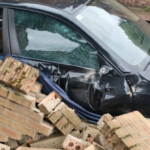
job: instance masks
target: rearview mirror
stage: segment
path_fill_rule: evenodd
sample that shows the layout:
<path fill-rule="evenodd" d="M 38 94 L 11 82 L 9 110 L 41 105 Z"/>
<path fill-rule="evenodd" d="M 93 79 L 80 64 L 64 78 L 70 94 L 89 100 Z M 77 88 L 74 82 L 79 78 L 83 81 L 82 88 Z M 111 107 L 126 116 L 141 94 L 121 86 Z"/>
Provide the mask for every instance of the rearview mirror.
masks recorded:
<path fill-rule="evenodd" d="M 102 66 L 100 69 L 99 73 L 100 77 L 101 77 L 106 74 L 107 74 L 114 69 L 108 66 Z"/>

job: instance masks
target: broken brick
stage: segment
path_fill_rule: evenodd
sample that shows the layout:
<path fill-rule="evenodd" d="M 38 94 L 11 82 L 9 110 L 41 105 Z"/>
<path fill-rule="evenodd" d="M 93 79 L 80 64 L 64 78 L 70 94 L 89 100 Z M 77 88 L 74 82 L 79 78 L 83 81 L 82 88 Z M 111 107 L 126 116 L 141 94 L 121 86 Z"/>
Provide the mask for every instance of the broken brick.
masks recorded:
<path fill-rule="evenodd" d="M 2 144 L 0 144 L 0 150 L 10 150 L 10 147 L 6 145 Z"/>
<path fill-rule="evenodd" d="M 69 150 L 77 150 L 78 149 L 83 150 L 89 146 L 91 144 L 81 139 L 79 139 L 71 135 L 67 135 L 67 136 L 64 142 L 63 143 L 63 148 Z"/>
<path fill-rule="evenodd" d="M 44 114 L 48 114 L 52 112 L 55 108 L 61 101 L 61 97 L 54 91 L 52 92 L 42 101 L 41 102 L 38 106 L 40 109 Z"/>

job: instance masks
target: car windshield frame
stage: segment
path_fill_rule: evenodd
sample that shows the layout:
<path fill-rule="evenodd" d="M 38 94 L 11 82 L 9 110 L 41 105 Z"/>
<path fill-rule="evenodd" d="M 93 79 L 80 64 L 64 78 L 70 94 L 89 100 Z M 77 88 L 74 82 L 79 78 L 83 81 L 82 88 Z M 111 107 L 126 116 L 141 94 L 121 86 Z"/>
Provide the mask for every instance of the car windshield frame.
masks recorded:
<path fill-rule="evenodd" d="M 111 57 L 118 65 L 119 66 L 124 70 L 128 70 L 127 73 L 130 70 L 135 72 L 139 72 L 143 71 L 145 67 L 149 62 L 150 59 L 149 54 L 149 50 L 143 59 L 139 64 L 134 65 L 130 64 L 118 56 L 107 44 L 102 41 L 102 39 L 99 39 L 96 34 L 92 32 L 92 30 L 86 25 L 81 21 L 83 16 L 81 14 L 89 7 L 101 8 L 102 9 L 111 15 L 107 7 L 105 6 L 109 5 L 109 8 L 111 4 L 113 7 L 116 6 L 116 11 L 120 11 L 120 8 L 122 11 L 121 16 L 120 18 L 131 22 L 132 23 L 136 24 L 142 31 L 145 35 L 148 32 L 148 39 L 150 43 L 150 29 L 149 31 L 147 31 L 149 27 L 149 30 L 150 28 L 149 24 L 136 15 L 131 11 L 129 10 L 125 7 L 116 1 L 114 0 L 94 0 L 96 1 L 92 1 L 89 5 L 86 6 L 77 13 L 75 15 L 76 20 L 84 26 L 87 30 L 88 31 L 94 35 L 96 39 L 98 39 L 97 41 L 99 41 L 99 45 L 104 49 L 105 53 Z M 96 3 L 102 3 L 104 4 L 102 8 L 102 6 L 97 6 L 98 4 Z M 116 13 L 112 8 L 113 15 L 115 16 L 115 12 Z M 143 29 L 141 29 L 141 26 L 143 26 Z M 137 23 L 138 21 L 138 25 Z"/>

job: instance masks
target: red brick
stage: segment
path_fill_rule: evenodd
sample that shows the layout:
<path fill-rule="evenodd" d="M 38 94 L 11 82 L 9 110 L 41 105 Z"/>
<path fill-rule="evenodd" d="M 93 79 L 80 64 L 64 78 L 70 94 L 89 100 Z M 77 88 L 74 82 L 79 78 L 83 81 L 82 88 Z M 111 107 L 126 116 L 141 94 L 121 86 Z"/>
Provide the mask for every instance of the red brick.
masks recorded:
<path fill-rule="evenodd" d="M 7 142 L 8 140 L 8 136 L 7 136 L 4 134 L 0 133 L 0 142 Z"/>
<path fill-rule="evenodd" d="M 9 110 L 5 108 L 3 112 L 3 116 L 4 115 L 11 119 L 21 123 L 24 124 L 27 122 L 27 118 L 22 115 L 19 114 Z"/>
<path fill-rule="evenodd" d="M 33 107 L 35 104 L 35 98 L 31 97 L 32 96 L 22 94 L 18 92 L 9 91 L 8 97 L 7 98 L 12 101 L 16 103 L 26 107 L 29 108 Z"/>
<path fill-rule="evenodd" d="M 120 122 L 119 122 L 115 119 L 112 120 L 105 123 L 109 126 L 109 128 L 112 130 L 119 129 L 121 127 Z"/>
<path fill-rule="evenodd" d="M 74 126 L 72 124 L 68 123 L 68 124 L 64 126 L 61 130 L 61 132 L 65 135 L 69 134 L 74 128 Z"/>
<path fill-rule="evenodd" d="M 17 108 L 17 104 L 14 103 L 4 98 L 0 97 L 0 105 L 10 109 L 13 110 L 15 110 Z"/>
<path fill-rule="evenodd" d="M 104 124 L 105 123 L 112 120 L 114 118 L 109 114 L 104 114 L 97 123 L 97 124 L 99 127 L 100 130 L 103 126 Z"/>
<path fill-rule="evenodd" d="M 17 60 L 15 60 L 11 63 L 11 67 L 10 65 L 9 68 L 7 72 L 2 80 L 4 83 L 9 84 L 10 84 L 11 80 L 16 74 L 16 70 L 20 67 L 22 63 Z"/>
<path fill-rule="evenodd" d="M 39 70 L 32 67 L 28 65 L 24 64 L 19 61 L 9 57 L 10 58 L 6 58 L 2 65 L 0 67 L 0 80 L 6 84 L 10 85 L 17 89 L 18 90 L 23 92 L 27 94 L 30 91 L 34 84 L 36 80 L 39 75 Z"/>
<path fill-rule="evenodd" d="M 42 121 L 43 117 L 44 117 L 43 113 L 40 112 L 39 109 L 33 108 L 29 109 L 24 107 L 20 105 L 19 104 L 16 110 L 16 112 L 21 114 L 36 121 L 40 121 L 38 122 Z"/>
<path fill-rule="evenodd" d="M 54 124 L 62 117 L 62 113 L 59 111 L 53 111 L 48 117 L 49 120 Z"/>
<path fill-rule="evenodd" d="M 137 123 L 138 123 L 142 121 L 142 120 L 139 119 L 139 116 L 135 115 L 134 116 L 134 112 L 129 113 L 124 115 L 121 115 L 125 117 L 124 118 L 127 122 L 128 120 L 130 124 L 130 122 Z M 145 118 L 143 117 L 142 117 L 143 119 Z M 120 116 L 120 117 L 121 117 L 121 116 Z"/>
<path fill-rule="evenodd" d="M 67 124 L 68 124 L 68 122 L 66 118 L 64 117 L 62 117 L 56 124 L 55 126 L 60 130 Z"/>
<path fill-rule="evenodd" d="M 141 132 L 146 132 L 147 134 L 146 133 L 147 137 L 150 137 L 150 130 L 144 122 L 142 122 L 138 124 L 138 126 L 140 129 L 141 130 L 143 131 Z"/>
<path fill-rule="evenodd" d="M 112 135 L 115 131 L 121 127 L 120 123 L 115 119 L 112 120 L 105 123 L 101 130 L 101 133 L 104 134 L 105 138 L 108 138 L 108 135 Z"/>
<path fill-rule="evenodd" d="M 84 150 L 97 150 L 97 148 L 93 145 L 91 145 Z"/>
<path fill-rule="evenodd" d="M 113 146 L 113 150 L 127 150 L 125 149 L 130 150 L 130 148 L 127 148 L 125 144 L 120 140 L 115 146 L 114 148 Z"/>
<path fill-rule="evenodd" d="M 12 120 L 7 117 L 5 117 L 5 116 L 0 114 L 0 123 L 8 126 L 11 126 L 12 122 Z"/>
<path fill-rule="evenodd" d="M 21 134 L 20 133 L 16 131 L 11 128 L 4 126 L 0 124 L 0 133 L 4 134 L 13 139 L 17 140 L 21 140 Z"/>
<path fill-rule="evenodd" d="M 145 142 L 150 146 L 150 137 L 146 139 L 145 138 Z"/>
<path fill-rule="evenodd" d="M 75 110 L 70 109 L 66 104 L 62 102 L 55 110 L 57 110 L 57 109 L 61 111 L 64 116 L 75 126 L 79 125 L 79 124 L 81 121 L 79 117 L 78 117 L 74 111 Z"/>
<path fill-rule="evenodd" d="M 0 86 L 0 96 L 4 97 L 5 99 L 7 97 L 8 93 L 8 89 L 5 87 L 1 85 Z"/>
<path fill-rule="evenodd" d="M 104 147 L 100 145 L 95 142 L 92 142 L 92 145 L 94 145 L 96 149 L 97 150 L 97 149 L 100 150 L 105 150 L 105 148 Z"/>
<path fill-rule="evenodd" d="M 130 136 L 129 132 L 128 132 L 123 128 L 121 128 L 117 130 L 116 129 L 115 134 L 120 138 L 122 138 Z"/>
<path fill-rule="evenodd" d="M 130 126 L 129 126 L 124 129 L 133 137 L 136 142 L 137 143 L 141 143 L 142 141 L 141 137 L 137 134 L 139 133 L 137 132 Z"/>
<path fill-rule="evenodd" d="M 13 58 L 9 57 L 7 57 L 0 67 L 0 78 L 1 82 L 7 72 L 9 71 L 9 66 L 11 66 L 11 65 L 14 60 Z"/>
<path fill-rule="evenodd" d="M 29 119 L 27 123 L 27 126 L 31 128 L 36 130 L 37 132 L 42 134 L 48 136 L 54 132 L 54 126 L 50 125 L 51 124 L 48 125 L 44 123 L 39 123 Z"/>
<path fill-rule="evenodd" d="M 88 141 L 89 142 L 93 142 L 99 132 L 100 131 L 94 128 L 88 127 L 87 128 L 86 127 L 84 131 L 83 129 L 82 138 L 82 139 Z"/>
<path fill-rule="evenodd" d="M 11 80 L 11 85 L 13 88 L 17 88 L 17 89 L 21 87 L 23 85 L 21 84 L 23 79 L 24 81 L 27 77 L 27 76 L 29 73 L 31 69 L 31 67 L 29 65 L 25 64 L 22 63 L 22 64 L 18 70 L 17 70 L 16 74 Z"/>
<path fill-rule="evenodd" d="M 150 149 L 149 145 L 146 144 L 148 143 L 143 142 L 139 144 L 141 145 L 139 146 L 143 149 L 141 150 L 145 149 L 143 150 L 149 150 Z"/>
<path fill-rule="evenodd" d="M 114 148 L 109 144 L 108 143 L 103 134 L 100 134 L 100 143 L 107 149 L 113 150 L 112 149 Z M 117 150 L 122 150 L 120 149 L 119 149 Z"/>
<path fill-rule="evenodd" d="M 6 145 L 2 144 L 0 144 L 0 150 L 10 150 L 10 147 Z"/>
<path fill-rule="evenodd" d="M 32 88 L 31 91 L 31 92 L 38 93 L 36 94 L 40 93 L 42 88 L 42 84 L 38 82 L 35 82 L 35 83 Z"/>
<path fill-rule="evenodd" d="M 140 119 L 142 123 L 143 122 L 150 130 L 150 124 L 146 118 L 139 112 L 138 111 L 134 111 L 133 114 L 134 115 L 137 117 L 138 117 L 139 121 Z"/>
<path fill-rule="evenodd" d="M 37 94 L 33 92 L 30 92 L 27 94 L 35 98 L 36 98 L 36 103 L 38 103 L 38 104 L 42 102 L 43 100 L 44 99 L 48 96 L 42 93 L 37 93 Z"/>
<path fill-rule="evenodd" d="M 77 149 L 83 150 L 89 146 L 91 144 L 81 139 L 79 139 L 71 135 L 67 135 L 67 136 L 63 144 L 63 148 L 69 150 L 79 150 Z"/>
<path fill-rule="evenodd" d="M 131 148 L 131 150 L 143 150 L 143 148 L 139 146 L 134 146 L 136 147 Z M 145 150 L 145 149 L 144 148 L 144 150 Z M 147 150 L 148 150 L 148 149 L 147 148 Z"/>
<path fill-rule="evenodd" d="M 61 97 L 54 91 L 52 92 L 44 99 L 42 101 L 38 106 L 40 109 L 44 114 L 48 114 L 52 112 L 55 108 L 61 101 Z"/>
<path fill-rule="evenodd" d="M 130 136 L 127 137 L 123 139 L 122 140 L 124 144 L 125 144 L 127 148 L 131 148 L 137 145 L 137 144 L 134 139 Z"/>
<path fill-rule="evenodd" d="M 122 127 L 128 126 L 128 122 L 126 120 L 123 115 L 122 116 L 118 116 L 117 115 L 116 120 L 118 120 Z"/>
<path fill-rule="evenodd" d="M 38 103 L 42 102 L 43 99 L 47 97 L 47 95 L 41 93 L 37 93 L 39 94 L 36 94 L 36 103 Z"/>
<path fill-rule="evenodd" d="M 1 107 L 0 105 L 0 113 L 2 113 L 3 109 L 2 105 Z"/>
<path fill-rule="evenodd" d="M 91 124 L 87 122 L 84 122 L 82 119 L 82 123 L 81 121 L 78 126 L 75 127 L 76 131 L 77 130 L 83 131 L 85 128 L 90 127 L 95 128 L 93 129 L 98 129 L 96 124 Z"/>
<path fill-rule="evenodd" d="M 149 133 L 144 131 L 140 126 L 140 124 L 138 124 L 131 122 L 130 125 L 134 130 L 141 138 L 145 138 L 149 136 Z"/>
<path fill-rule="evenodd" d="M 13 122 L 12 127 L 14 129 L 17 131 L 18 131 L 24 135 L 27 135 L 31 137 L 35 137 L 35 133 L 36 134 L 34 130 L 24 126 L 25 125 L 20 124 L 16 122 Z"/>
<path fill-rule="evenodd" d="M 37 69 L 32 67 L 28 75 L 25 80 L 22 80 L 21 85 L 22 85 L 20 89 L 22 91 L 27 94 L 30 92 L 36 81 L 39 75 L 39 70 L 37 70 Z"/>

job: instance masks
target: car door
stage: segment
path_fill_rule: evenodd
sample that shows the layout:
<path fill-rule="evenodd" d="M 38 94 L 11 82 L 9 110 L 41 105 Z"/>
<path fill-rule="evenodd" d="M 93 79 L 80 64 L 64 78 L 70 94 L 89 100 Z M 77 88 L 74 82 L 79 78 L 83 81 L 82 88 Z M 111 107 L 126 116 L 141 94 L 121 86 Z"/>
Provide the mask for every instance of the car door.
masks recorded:
<path fill-rule="evenodd" d="M 12 47 L 12 52 L 20 57 L 26 58 L 27 62 L 31 65 L 37 67 L 61 87 L 64 89 L 71 99 L 75 101 L 82 106 L 89 110 L 96 111 L 100 113 L 109 112 L 107 111 L 115 112 L 114 107 L 118 106 L 118 113 L 131 110 L 131 94 L 128 93 L 130 90 L 128 85 L 124 77 L 119 76 L 115 70 L 113 70 L 113 73 L 109 73 L 101 79 L 99 73 L 100 68 L 104 65 L 110 65 L 99 54 L 95 47 L 90 43 L 74 29 L 66 23 L 60 19 L 53 16 L 48 16 L 48 15 L 30 11 L 13 9 L 15 10 L 8 10 L 9 17 L 12 22 L 11 29 L 16 31 L 17 33 L 12 35 L 10 31 L 10 36 Z M 122 96 L 126 102 L 126 103 L 119 100 Z M 114 83 L 118 80 L 119 84 Z M 106 104 L 101 105 L 102 102 Z M 15 47 L 15 52 L 13 49 Z M 15 34 L 16 36 L 16 41 L 15 38 Z M 121 108 L 119 108 L 120 104 Z"/>

